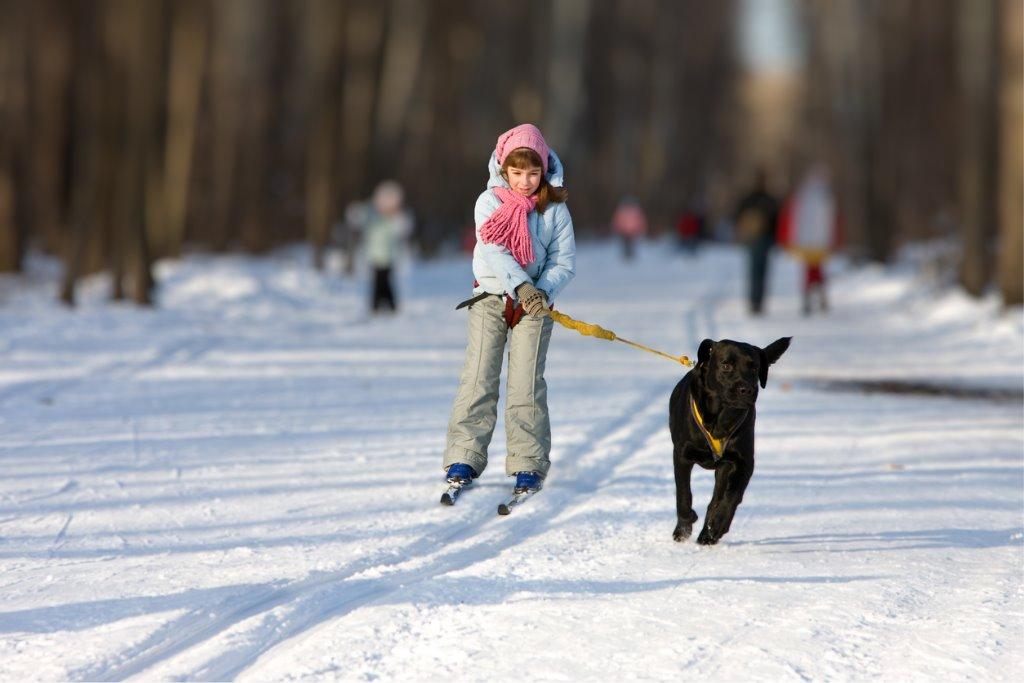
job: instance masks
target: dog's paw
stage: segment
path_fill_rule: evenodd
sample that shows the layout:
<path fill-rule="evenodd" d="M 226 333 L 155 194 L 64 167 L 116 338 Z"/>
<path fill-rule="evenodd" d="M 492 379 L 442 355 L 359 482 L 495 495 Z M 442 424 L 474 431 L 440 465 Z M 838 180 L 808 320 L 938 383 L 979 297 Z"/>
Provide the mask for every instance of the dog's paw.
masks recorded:
<path fill-rule="evenodd" d="M 719 541 L 719 537 L 715 535 L 706 527 L 705 527 L 698 536 L 697 543 L 701 545 L 714 545 Z"/>
<path fill-rule="evenodd" d="M 677 542 L 682 542 L 690 538 L 692 534 L 692 524 L 678 524 L 673 531 L 673 539 Z"/>

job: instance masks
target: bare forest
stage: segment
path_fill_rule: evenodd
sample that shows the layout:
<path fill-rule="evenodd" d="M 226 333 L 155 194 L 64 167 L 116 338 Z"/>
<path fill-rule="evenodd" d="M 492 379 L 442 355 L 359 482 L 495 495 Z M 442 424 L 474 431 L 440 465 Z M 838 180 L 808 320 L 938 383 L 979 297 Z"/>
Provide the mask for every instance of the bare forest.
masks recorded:
<path fill-rule="evenodd" d="M 688 203 L 699 197 L 711 215 L 726 217 L 758 166 L 772 169 L 773 190 L 786 193 L 805 164 L 822 160 L 834 170 L 847 222 L 847 247 L 858 257 L 884 262 L 909 241 L 944 237 L 957 245 L 957 277 L 972 294 L 997 285 L 1007 303 L 1022 302 L 1022 128 L 1022 0 L 794 0 L 804 63 L 787 77 L 754 73 L 737 58 L 739 0 L 532 0 L 524 3 L 384 0 L 0 0 L 0 270 L 19 271 L 30 248 L 55 255 L 65 263 L 64 301 L 73 305 L 78 278 L 104 269 L 113 275 L 115 297 L 151 302 L 154 262 L 190 249 L 263 251 L 281 243 L 308 240 L 318 267 L 346 203 L 367 196 L 378 181 L 394 177 L 407 188 L 419 252 L 426 257 L 458 239 L 487 176 L 485 166 L 497 133 L 523 121 L 536 122 L 565 162 L 573 214 L 580 237 L 601 235 L 614 206 L 623 195 L 637 196 L 656 226 L 668 226 Z M 751 96 L 768 81 L 770 97 Z M 774 115 L 783 122 L 775 128 L 760 125 Z"/>

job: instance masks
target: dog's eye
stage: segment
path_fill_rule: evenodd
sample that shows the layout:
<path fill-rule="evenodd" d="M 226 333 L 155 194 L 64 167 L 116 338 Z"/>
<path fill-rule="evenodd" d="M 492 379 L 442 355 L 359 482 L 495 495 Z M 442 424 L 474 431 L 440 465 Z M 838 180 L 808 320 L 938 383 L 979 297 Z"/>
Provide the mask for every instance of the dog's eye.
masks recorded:
<path fill-rule="evenodd" d="M 730 371 L 733 369 L 733 365 L 730 363 L 721 363 L 721 368 L 726 371 Z"/>

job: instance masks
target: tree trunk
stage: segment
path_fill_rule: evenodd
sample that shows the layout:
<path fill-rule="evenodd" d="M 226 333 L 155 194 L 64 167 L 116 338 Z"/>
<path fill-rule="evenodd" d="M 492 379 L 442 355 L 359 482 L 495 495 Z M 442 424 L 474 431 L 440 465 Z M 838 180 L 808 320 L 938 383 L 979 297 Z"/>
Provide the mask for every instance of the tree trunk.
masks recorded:
<path fill-rule="evenodd" d="M 368 0 L 358 0 L 353 3 L 346 19 L 345 32 L 345 44 L 344 77 L 341 118 L 341 150 L 340 185 L 343 197 L 347 199 L 364 196 L 368 193 L 370 179 L 366 171 L 369 160 L 370 144 L 373 134 L 374 108 L 377 96 L 378 59 L 383 31 L 383 13 L 379 3 Z"/>
<path fill-rule="evenodd" d="M 675 74 L 675 61 L 678 49 L 679 7 L 673 2 L 659 8 L 659 20 L 651 24 L 652 30 L 651 80 L 648 99 L 648 109 L 640 142 L 639 173 L 642 187 L 649 192 L 645 207 L 652 231 L 670 221 L 670 212 L 678 208 L 671 205 L 674 200 L 673 194 L 659 186 L 664 180 L 669 157 L 673 152 L 673 131 L 676 127 L 677 108 Z"/>
<path fill-rule="evenodd" d="M 139 3 L 133 1 L 133 32 L 129 43 L 130 67 L 128 113 L 132 169 L 135 175 L 135 194 L 133 219 L 130 224 L 132 252 L 131 266 L 133 299 L 137 305 L 151 305 L 154 286 L 152 237 L 166 234 L 166 220 L 162 156 L 159 152 L 164 140 L 157 129 L 159 106 L 166 88 L 162 81 L 164 73 L 161 61 L 163 33 L 160 29 L 164 21 L 162 4 L 154 2 Z"/>
<path fill-rule="evenodd" d="M 156 254 L 174 256 L 180 255 L 186 229 L 197 125 L 199 118 L 199 105 L 208 48 L 208 12 L 195 0 L 180 0 L 172 5 L 172 19 L 167 97 L 168 118 L 166 136 L 164 166 L 165 233 L 153 244 Z"/>
<path fill-rule="evenodd" d="M 559 145 L 562 156 L 573 158 L 579 142 L 576 137 L 578 118 L 583 107 L 585 54 L 587 31 L 592 8 L 592 0 L 566 0 L 551 5 L 551 43 L 547 79 L 547 98 L 544 121 L 544 134 Z"/>
<path fill-rule="evenodd" d="M 243 246 L 247 251 L 257 253 L 265 251 L 269 247 L 268 230 L 268 216 L 270 187 L 268 162 L 271 139 L 270 133 L 271 89 L 270 51 L 273 43 L 269 25 L 271 8 L 267 0 L 247 0 L 244 4 L 244 24 L 242 60 L 238 65 L 241 70 L 237 77 L 243 81 L 245 110 L 240 115 L 236 122 L 239 127 L 240 145 L 238 151 L 237 208 Z"/>
<path fill-rule="evenodd" d="M 959 195 L 963 256 L 960 272 L 960 282 L 971 295 L 981 296 L 991 276 L 991 257 L 989 241 L 994 232 L 996 203 L 995 182 L 997 120 L 995 102 L 995 85 L 996 51 L 999 47 L 995 0 L 979 0 L 960 4 L 959 73 L 963 106 Z"/>
<path fill-rule="evenodd" d="M 403 134 L 409 117 L 417 115 L 416 109 L 412 104 L 412 95 L 423 63 L 423 48 L 426 37 L 428 4 L 415 0 L 391 0 L 387 34 L 384 42 L 375 130 L 376 130 L 375 167 L 383 175 L 393 175 L 396 167 Z"/>
<path fill-rule="evenodd" d="M 306 236 L 312 246 L 314 266 L 321 271 L 324 267 L 325 252 L 329 239 L 331 222 L 336 213 L 336 178 L 334 160 L 338 150 L 337 139 L 338 112 L 335 77 L 336 66 L 340 55 L 339 44 L 342 37 L 338 28 L 344 20 L 340 5 L 333 0 L 308 0 L 305 7 L 304 46 L 305 50 L 304 63 L 308 79 L 307 92 L 308 129 L 306 142 L 305 195 Z"/>
<path fill-rule="evenodd" d="M 73 112 L 71 134 L 74 146 L 71 157 L 74 161 L 71 171 L 71 192 L 68 221 L 70 233 L 62 251 L 64 267 L 60 299 L 67 306 L 75 306 L 75 288 L 84 268 L 87 249 L 91 235 L 94 241 L 98 240 L 102 222 L 97 219 L 100 205 L 101 161 L 104 157 L 103 116 L 107 81 L 102 73 L 103 61 L 103 43 L 98 39 L 96 14 L 83 12 L 75 17 L 76 34 L 75 39 L 76 71 L 72 96 L 72 108 Z"/>
<path fill-rule="evenodd" d="M 25 40 L 27 19 L 24 6 L 15 1 L 0 2 L 0 16 L 7 18 L 0 23 L 0 128 L 0 229 L 0 271 L 21 271 L 25 248 L 26 226 L 24 222 L 23 173 L 24 146 L 27 124 L 28 87 Z"/>
<path fill-rule="evenodd" d="M 113 115 L 120 129 L 116 169 L 113 218 L 115 241 L 113 245 L 113 299 L 124 299 L 127 274 L 132 276 L 131 296 L 138 305 L 151 304 L 152 281 L 147 222 L 151 215 L 147 210 L 147 200 L 150 196 L 147 157 L 151 128 L 156 120 L 153 99 L 157 85 L 157 46 L 152 30 L 157 19 L 153 14 L 160 7 L 151 3 L 138 3 L 133 0 L 110 0 L 107 9 L 106 36 L 109 48 L 114 81 L 118 83 L 117 111 Z"/>
<path fill-rule="evenodd" d="M 241 119 L 245 102 L 245 94 L 243 81 L 245 48 L 245 15 L 249 10 L 243 0 L 223 0 L 213 3 L 213 33 L 209 85 L 211 120 L 210 154 L 211 158 L 210 199 L 211 211 L 208 217 L 209 242 L 214 249 L 220 251 L 226 250 L 237 233 L 234 227 L 238 214 L 236 204 Z"/>
<path fill-rule="evenodd" d="M 999 231 L 998 281 L 1005 306 L 1024 304 L 1024 202 L 1024 116 L 1021 109 L 1024 98 L 1024 47 L 1024 3 L 1020 0 L 1002 0 L 1000 21 L 1002 42 L 1001 47 L 1000 101 L 1001 135 L 999 170 Z"/>
<path fill-rule="evenodd" d="M 29 154 L 27 158 L 29 208 L 28 213 L 31 229 L 40 237 L 45 250 L 58 250 L 64 236 L 65 198 L 63 183 L 66 143 L 68 138 L 67 119 L 68 96 L 71 88 L 71 33 L 66 8 L 52 0 L 40 0 L 27 6 L 30 18 L 30 80 L 29 85 L 31 116 L 29 123 Z"/>

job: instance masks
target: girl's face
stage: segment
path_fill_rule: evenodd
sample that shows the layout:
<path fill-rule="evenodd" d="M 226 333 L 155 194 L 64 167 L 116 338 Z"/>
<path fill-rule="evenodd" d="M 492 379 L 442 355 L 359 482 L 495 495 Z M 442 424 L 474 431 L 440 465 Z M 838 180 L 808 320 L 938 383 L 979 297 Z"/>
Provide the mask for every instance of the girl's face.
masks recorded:
<path fill-rule="evenodd" d="M 525 196 L 531 196 L 536 192 L 540 185 L 542 177 L 542 167 L 518 168 L 513 166 L 509 166 L 506 171 L 507 180 L 512 190 Z"/>

